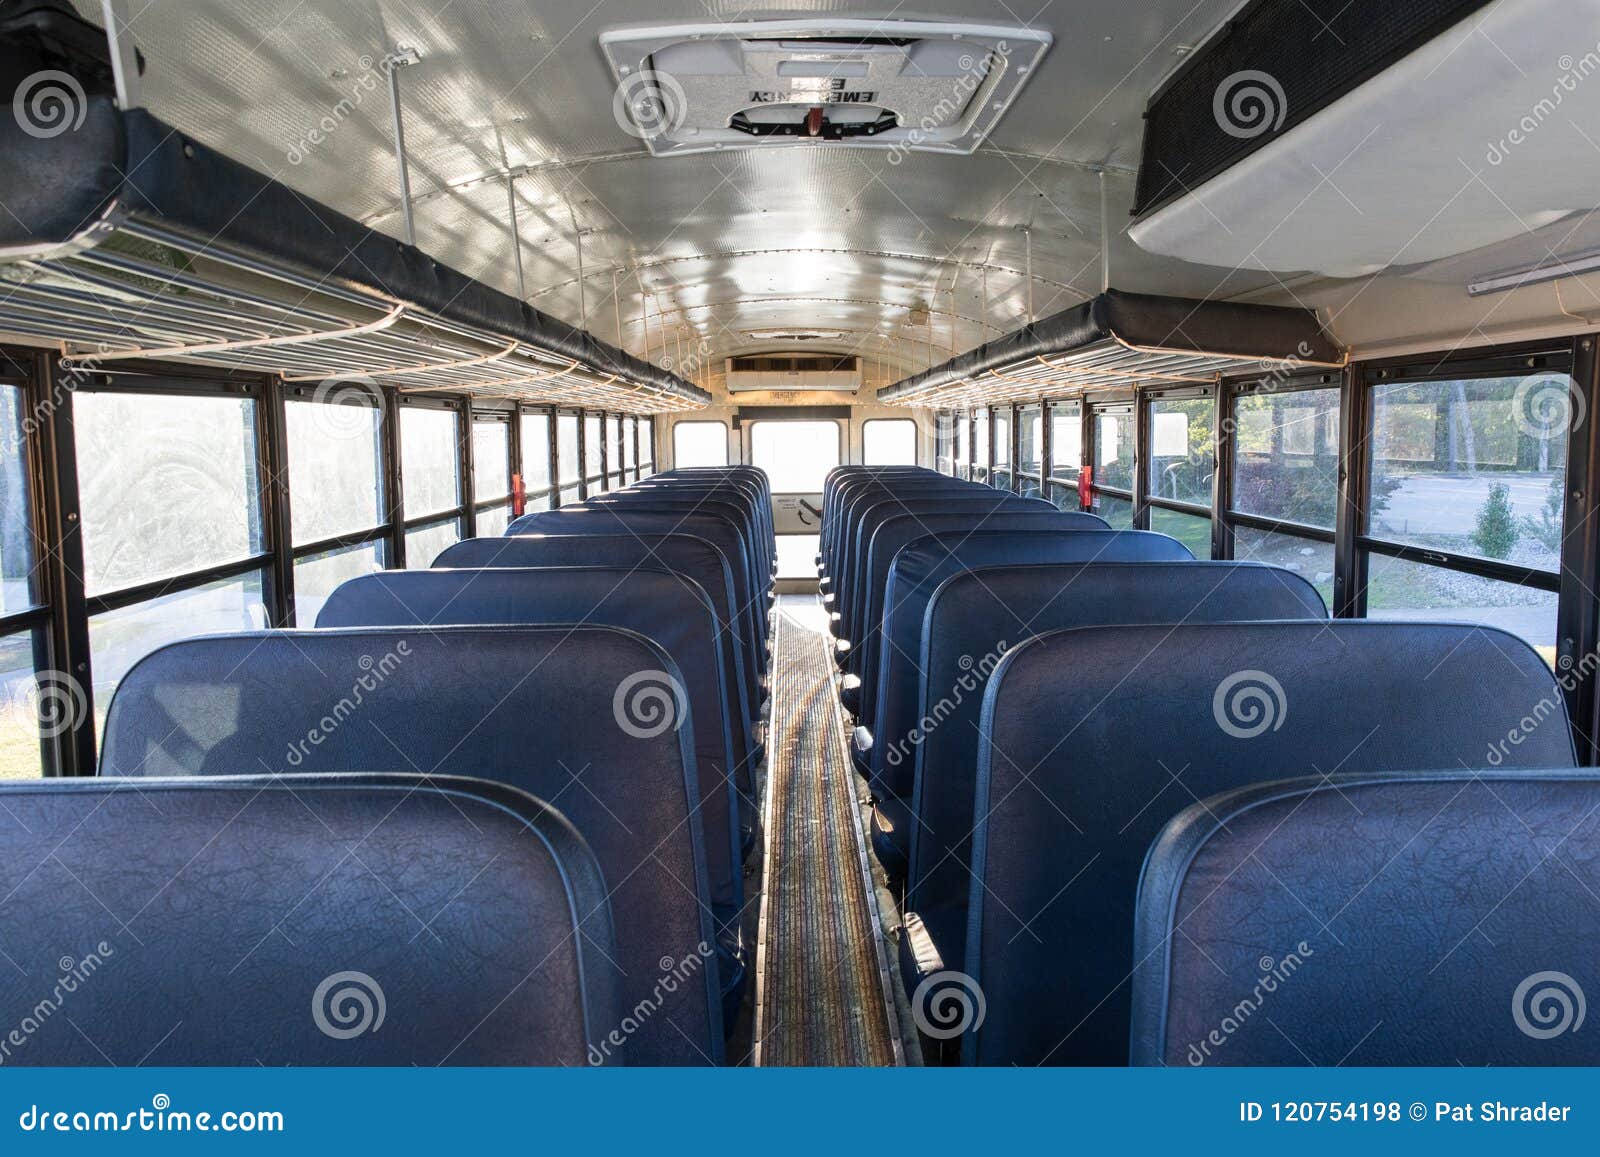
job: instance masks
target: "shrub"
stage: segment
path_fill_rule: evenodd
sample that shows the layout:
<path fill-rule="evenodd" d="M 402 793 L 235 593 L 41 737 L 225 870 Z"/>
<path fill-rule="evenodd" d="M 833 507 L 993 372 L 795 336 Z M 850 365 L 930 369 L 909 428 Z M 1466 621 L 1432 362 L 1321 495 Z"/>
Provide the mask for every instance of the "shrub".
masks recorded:
<path fill-rule="evenodd" d="M 1484 556 L 1496 559 L 1506 559 L 1517 542 L 1520 532 L 1509 497 L 1509 487 L 1501 482 L 1490 485 L 1488 494 L 1477 514 L 1476 529 L 1470 538 Z"/>

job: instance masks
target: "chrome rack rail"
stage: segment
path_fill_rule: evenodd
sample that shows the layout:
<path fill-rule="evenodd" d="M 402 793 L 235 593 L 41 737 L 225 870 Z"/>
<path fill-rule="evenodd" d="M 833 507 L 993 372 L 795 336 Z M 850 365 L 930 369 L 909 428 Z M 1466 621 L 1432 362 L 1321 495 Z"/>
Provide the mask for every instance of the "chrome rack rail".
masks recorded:
<path fill-rule="evenodd" d="M 1081 390 L 1156 385 L 1214 384 L 1226 375 L 1283 374 L 1345 365 L 1346 353 L 1325 334 L 1313 312 L 1307 310 L 1127 294 L 1110 290 L 1086 303 L 1040 321 L 884 389 L 877 400 L 889 404 L 954 408 L 1029 400 Z"/>

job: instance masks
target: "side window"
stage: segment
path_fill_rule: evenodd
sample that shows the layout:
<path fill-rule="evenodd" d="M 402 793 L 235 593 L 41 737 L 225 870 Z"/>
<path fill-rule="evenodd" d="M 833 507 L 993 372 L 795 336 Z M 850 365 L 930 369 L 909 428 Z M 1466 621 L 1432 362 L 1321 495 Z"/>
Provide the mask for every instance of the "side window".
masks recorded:
<path fill-rule="evenodd" d="M 408 406 L 401 409 L 402 483 L 404 491 L 406 562 L 408 569 L 427 569 L 437 555 L 460 538 L 461 516 L 463 512 L 460 472 L 459 436 L 460 416 L 454 409 Z"/>
<path fill-rule="evenodd" d="M 1213 554 L 1211 515 L 1212 487 L 1215 470 L 1215 398 L 1209 396 L 1179 399 L 1155 398 L 1148 405 L 1150 461 L 1146 482 L 1150 529 L 1181 540 L 1197 558 L 1210 558 Z"/>
<path fill-rule="evenodd" d="M 1232 399 L 1231 426 L 1233 449 L 1232 507 L 1227 515 L 1232 526 L 1233 557 L 1281 566 L 1303 575 L 1316 586 L 1331 609 L 1334 604 L 1334 533 L 1337 508 L 1341 438 L 1340 388 L 1332 387 L 1277 391 L 1264 383 L 1251 385 Z"/>
<path fill-rule="evenodd" d="M 353 392 L 340 402 L 290 399 L 286 404 L 292 532 L 295 549 L 295 624 L 304 627 L 313 626 L 320 607 L 335 587 L 353 577 L 381 569 L 387 564 L 382 537 L 381 435 L 382 411 Z"/>
<path fill-rule="evenodd" d="M 117 684 L 137 661 L 164 644 L 192 635 L 264 627 L 262 528 L 254 398 L 80 390 L 72 401 L 87 593 L 90 599 L 89 642 L 97 729 L 102 723 Z M 374 528 L 381 520 L 375 458 L 370 477 L 361 471 L 362 451 L 375 448 L 378 409 L 318 404 L 318 410 L 298 409 L 290 457 L 327 484 L 346 484 L 347 506 L 306 497 L 307 513 L 295 519 L 306 538 Z M 334 446 L 353 430 L 355 470 L 333 462 Z M 131 591 L 158 581 L 162 594 L 138 599 Z M 301 495 L 291 468 L 291 500 L 298 503 Z M 223 577 L 204 577 L 218 568 L 237 571 Z M 309 431 L 319 417 L 328 422 Z"/>
<path fill-rule="evenodd" d="M 520 470 L 523 480 L 528 509 L 544 509 L 548 504 L 548 495 L 553 483 L 550 442 L 550 416 L 545 413 L 523 413 L 520 417 L 520 437 L 521 457 Z"/>
<path fill-rule="evenodd" d="M 511 505 L 510 416 L 475 416 L 472 424 L 474 501 L 476 532 L 477 537 L 491 537 L 503 534 L 510 519 Z"/>
<path fill-rule="evenodd" d="M 1561 549 L 1565 519 L 1567 436 L 1576 407 L 1574 382 L 1565 372 L 1529 376 L 1384 382 L 1372 385 L 1366 604 L 1371 618 L 1442 615 L 1488 623 L 1523 637 L 1554 663 Z M 1476 561 L 1476 575 L 1461 569 L 1466 560 Z"/>
<path fill-rule="evenodd" d="M 1052 403 L 1048 408 L 1050 443 L 1050 459 L 1045 465 L 1047 498 L 1060 509 L 1068 511 L 1081 510 L 1081 503 L 1077 488 L 1082 466 L 1083 452 L 1083 421 L 1081 404 L 1074 402 Z"/>
<path fill-rule="evenodd" d="M 559 492 L 557 505 L 562 506 L 579 501 L 581 494 L 579 483 L 583 469 L 579 457 L 579 415 L 564 412 L 557 415 L 557 459 Z"/>

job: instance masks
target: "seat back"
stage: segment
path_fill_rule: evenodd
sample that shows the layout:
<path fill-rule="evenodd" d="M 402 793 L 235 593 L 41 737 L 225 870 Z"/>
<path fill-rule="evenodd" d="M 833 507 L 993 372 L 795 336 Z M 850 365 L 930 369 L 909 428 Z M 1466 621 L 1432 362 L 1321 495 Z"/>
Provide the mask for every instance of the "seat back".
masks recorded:
<path fill-rule="evenodd" d="M 1109 525 L 1096 515 L 1079 512 L 1062 512 L 1044 501 L 1028 500 L 979 513 L 957 510 L 948 514 L 908 511 L 884 519 L 871 536 L 861 563 L 858 594 L 852 599 L 859 641 L 852 640 L 861 652 L 855 669 L 866 684 L 875 679 L 881 642 L 886 590 L 894 560 L 905 546 L 928 535 L 954 532 L 1015 531 L 1041 536 L 1081 531 L 1106 531 Z M 870 705 L 876 691 L 864 697 Z"/>
<path fill-rule="evenodd" d="M 952 908 L 964 913 L 971 885 L 970 862 L 980 710 L 987 679 L 1008 648 L 1040 634 L 1075 627 L 1154 623 L 1206 623 L 1261 620 L 1327 620 L 1327 609 L 1313 586 L 1294 573 L 1257 563 L 1194 562 L 986 565 L 944 578 L 928 601 L 917 664 L 896 655 L 896 668 L 907 668 L 917 684 L 917 712 L 907 731 L 884 732 L 884 760 L 913 766 L 911 846 L 906 907 L 920 913 Z M 940 945 L 949 967 L 960 968 L 964 944 Z M 922 720 L 937 721 L 924 733 Z"/>
<path fill-rule="evenodd" d="M 716 642 L 717 625 L 705 592 L 692 580 L 656 569 L 590 567 L 517 569 L 381 571 L 351 579 L 332 591 L 317 617 L 317 628 L 588 624 L 624 628 L 652 641 L 667 653 L 682 678 L 681 686 L 665 688 L 677 699 L 667 710 L 687 710 L 692 718 L 700 812 L 713 907 L 732 919 L 743 904 L 739 822 L 743 816 L 753 823 L 757 808 L 750 766 L 734 751 L 727 684 Z"/>
<path fill-rule="evenodd" d="M 688 577 L 701 586 L 710 599 L 717 618 L 725 671 L 733 672 L 745 732 L 756 718 L 754 705 L 760 702 L 752 657 L 744 654 L 732 573 L 723 555 L 709 541 L 690 534 L 625 534 L 559 535 L 526 534 L 517 536 L 465 539 L 449 547 L 433 561 L 434 568 L 547 567 L 590 565 L 661 568 Z"/>
<path fill-rule="evenodd" d="M 610 962 L 617 951 L 600 865 L 573 827 L 547 804 L 503 785 L 452 777 L 316 775 L 287 780 L 258 775 L 222 779 L 50 780 L 0 785 L 0 913 L 9 963 L 0 975 L 0 1004 L 36 1022 L 35 1032 L 6 1041 L 6 1066 L 575 1065 L 621 1061 L 624 1051 L 605 1042 L 623 1014 Z"/>
<path fill-rule="evenodd" d="M 1457 770 L 1320 777 L 1252 786 L 1193 804 L 1170 822 L 1152 848 L 1140 882 L 1133 990 L 1132 1058 L 1135 1064 L 1205 1065 L 1498 1066 L 1594 1065 L 1600 1062 L 1600 1035 L 1582 1029 L 1586 997 L 1600 982 L 1594 947 L 1600 935 L 1600 777 L 1593 771 L 1511 775 Z"/>
<path fill-rule="evenodd" d="M 1153 532 L 1069 529 L 1054 533 L 1034 534 L 1030 527 L 1050 525 L 1039 514 L 1027 514 L 1014 521 L 1011 516 L 998 516 L 977 530 L 957 519 L 945 524 L 946 528 L 914 539 L 897 553 L 885 583 L 876 654 L 865 659 L 861 717 L 873 731 L 894 735 L 904 732 L 916 708 L 919 673 L 911 665 L 908 658 L 919 655 L 927 604 L 941 582 L 953 574 L 979 566 L 1033 563 L 1131 562 L 1185 562 L 1194 557 L 1176 540 Z M 874 774 L 883 778 L 883 789 L 897 796 L 909 795 L 911 767 L 902 762 L 899 774 L 875 762 Z"/>
<path fill-rule="evenodd" d="M 758 585 L 754 579 L 738 532 L 728 519 L 714 514 L 696 513 L 645 512 L 614 507 L 596 509 L 580 507 L 525 514 L 511 523 L 506 535 L 538 534 L 545 535 L 639 534 L 691 534 L 709 541 L 720 551 L 731 569 L 740 616 L 741 637 L 747 656 L 764 656 L 764 609 L 757 614 Z M 759 595 L 764 607 L 764 595 Z"/>
<path fill-rule="evenodd" d="M 990 680 L 981 723 L 966 969 L 989 993 L 987 1020 L 963 1040 L 962 1056 L 969 1063 L 1123 1064 L 1127 1061 L 1135 889 L 1144 854 L 1167 819 L 1196 799 L 1266 779 L 1308 774 L 1405 769 L 1439 762 L 1479 767 L 1533 704 L 1549 698 L 1556 714 L 1503 757 L 1507 767 L 1571 767 L 1576 760 L 1559 687 L 1538 654 L 1515 636 L 1480 625 L 1352 621 L 1101 627 L 1047 634 L 1010 650 Z"/>
<path fill-rule="evenodd" d="M 411 628 L 254 632 L 188 639 L 160 648 L 135 665 L 119 685 L 106 719 L 100 771 L 107 776 L 227 775 L 242 767 L 279 774 L 404 770 L 429 775 L 469 773 L 520 788 L 560 809 L 594 850 L 609 885 L 618 935 L 616 967 L 625 1008 L 651 997 L 664 955 L 680 961 L 715 944 L 694 771 L 692 721 L 685 712 L 650 713 L 669 705 L 671 681 L 683 682 L 665 651 L 637 635 L 606 626 Z M 678 988 L 630 1040 L 630 1062 L 694 1065 L 722 1057 L 723 1038 L 716 966 Z"/>

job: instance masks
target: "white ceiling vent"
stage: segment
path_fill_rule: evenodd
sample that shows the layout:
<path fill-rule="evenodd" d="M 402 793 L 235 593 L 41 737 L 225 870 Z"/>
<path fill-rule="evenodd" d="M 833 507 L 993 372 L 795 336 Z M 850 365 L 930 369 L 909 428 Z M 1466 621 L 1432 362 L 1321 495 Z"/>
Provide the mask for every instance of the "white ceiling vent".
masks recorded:
<path fill-rule="evenodd" d="M 1047 31 L 1012 25 L 833 18 L 635 27 L 602 33 L 600 45 L 618 80 L 613 107 L 619 124 L 660 156 L 732 147 L 828 142 L 953 153 L 972 153 L 1007 110 L 1052 41 Z"/>

